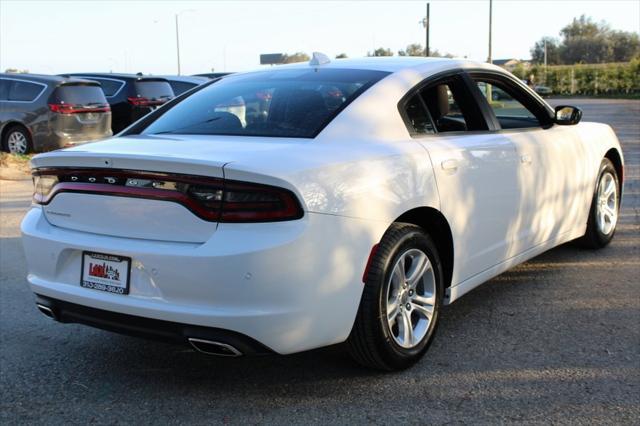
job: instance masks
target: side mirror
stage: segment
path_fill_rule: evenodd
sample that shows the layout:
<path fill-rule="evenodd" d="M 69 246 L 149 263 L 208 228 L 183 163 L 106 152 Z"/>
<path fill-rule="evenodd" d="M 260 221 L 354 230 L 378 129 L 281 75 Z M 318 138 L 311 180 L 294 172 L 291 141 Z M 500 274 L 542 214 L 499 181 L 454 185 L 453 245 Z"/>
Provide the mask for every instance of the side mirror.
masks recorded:
<path fill-rule="evenodd" d="M 578 108 L 573 106 L 562 105 L 555 107 L 555 123 L 562 125 L 574 125 L 580 122 L 582 115 L 582 110 Z"/>

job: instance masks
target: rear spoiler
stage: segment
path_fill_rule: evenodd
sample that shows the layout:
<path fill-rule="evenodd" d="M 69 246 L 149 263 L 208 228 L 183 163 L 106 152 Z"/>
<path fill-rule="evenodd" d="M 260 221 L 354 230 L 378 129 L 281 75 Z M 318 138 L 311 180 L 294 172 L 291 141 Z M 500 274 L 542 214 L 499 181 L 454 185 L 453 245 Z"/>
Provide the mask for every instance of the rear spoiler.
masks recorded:
<path fill-rule="evenodd" d="M 136 79 L 137 82 L 147 82 L 147 81 L 151 82 L 155 81 L 156 82 L 164 82 L 168 83 L 168 80 L 164 78 L 160 77 L 145 76 L 141 76 Z"/>

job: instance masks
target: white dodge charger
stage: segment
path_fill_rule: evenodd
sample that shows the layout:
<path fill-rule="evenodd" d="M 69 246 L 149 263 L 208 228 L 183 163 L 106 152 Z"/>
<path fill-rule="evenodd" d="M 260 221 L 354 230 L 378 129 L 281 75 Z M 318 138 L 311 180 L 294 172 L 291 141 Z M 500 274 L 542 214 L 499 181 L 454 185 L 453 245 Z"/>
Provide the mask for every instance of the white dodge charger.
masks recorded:
<path fill-rule="evenodd" d="M 423 356 L 433 338 L 442 308 L 492 277 L 555 246 L 575 239 L 592 248 L 603 248 L 614 236 L 622 191 L 623 159 L 619 142 L 609 125 L 581 122 L 581 110 L 570 106 L 551 107 L 518 79 L 495 66 L 462 60 L 413 58 L 374 58 L 331 61 L 317 54 L 311 62 L 232 75 L 200 87 L 171 101 L 111 139 L 33 157 L 34 203 L 21 224 L 28 265 L 28 279 L 41 311 L 59 322 L 75 322 L 119 332 L 187 343 L 206 353 L 229 356 L 269 352 L 287 354 L 344 342 L 355 359 L 366 366 L 389 370 L 406 368 Z"/>

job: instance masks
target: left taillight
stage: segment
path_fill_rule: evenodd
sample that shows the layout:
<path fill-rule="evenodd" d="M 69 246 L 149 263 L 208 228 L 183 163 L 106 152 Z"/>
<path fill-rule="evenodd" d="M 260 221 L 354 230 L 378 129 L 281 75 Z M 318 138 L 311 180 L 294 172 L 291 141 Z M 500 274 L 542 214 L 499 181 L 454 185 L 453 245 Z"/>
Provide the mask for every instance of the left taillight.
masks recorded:
<path fill-rule="evenodd" d="M 35 203 L 42 204 L 48 197 L 54 187 L 59 181 L 58 176 L 54 175 L 34 175 L 32 176 L 34 187 L 34 192 L 33 199 Z"/>
<path fill-rule="evenodd" d="M 168 99 L 150 99 L 143 97 L 138 96 L 138 97 L 127 97 L 128 102 L 134 106 L 144 107 L 151 106 L 157 106 L 162 105 L 168 101 Z"/>

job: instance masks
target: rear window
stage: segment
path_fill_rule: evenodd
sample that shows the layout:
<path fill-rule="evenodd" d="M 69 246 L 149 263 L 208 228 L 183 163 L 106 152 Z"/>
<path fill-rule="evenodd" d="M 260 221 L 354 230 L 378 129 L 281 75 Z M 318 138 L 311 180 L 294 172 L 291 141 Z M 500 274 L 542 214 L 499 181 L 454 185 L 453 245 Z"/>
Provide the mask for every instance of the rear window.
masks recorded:
<path fill-rule="evenodd" d="M 256 73 L 229 76 L 187 97 L 160 116 L 144 130 L 143 134 L 163 134 L 167 133 L 182 134 L 230 135 L 313 138 L 318 134 L 343 108 L 368 88 L 389 73 L 381 71 L 309 68 Z"/>
<path fill-rule="evenodd" d="M 62 103 L 76 105 L 91 105 L 106 104 L 107 102 L 100 86 L 96 85 L 88 85 L 65 85 L 58 87 L 55 91 L 53 96 L 56 103 Z"/>
<path fill-rule="evenodd" d="M 172 88 L 168 82 L 164 81 L 143 80 L 143 81 L 135 81 L 136 94 L 140 97 L 150 99 L 172 98 L 174 95 Z"/>

